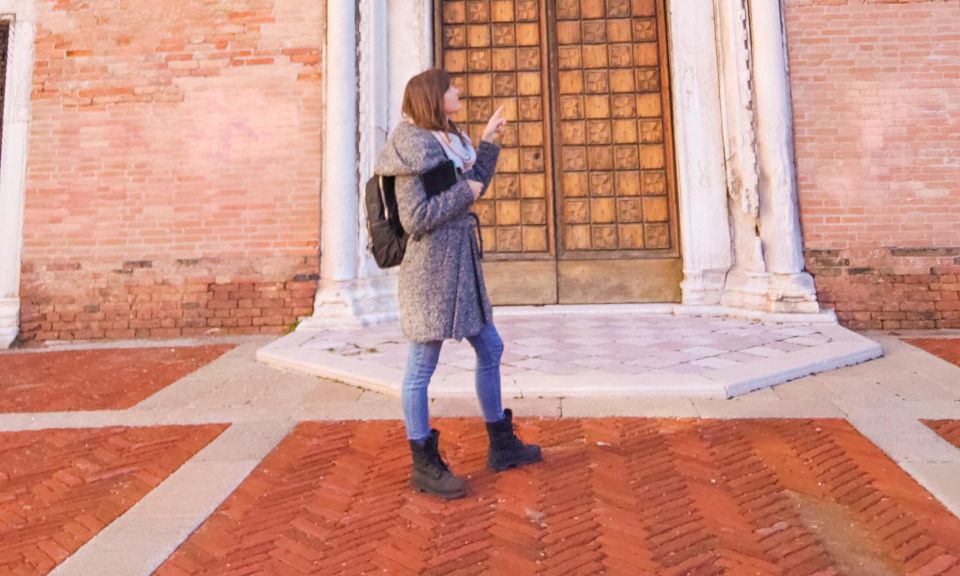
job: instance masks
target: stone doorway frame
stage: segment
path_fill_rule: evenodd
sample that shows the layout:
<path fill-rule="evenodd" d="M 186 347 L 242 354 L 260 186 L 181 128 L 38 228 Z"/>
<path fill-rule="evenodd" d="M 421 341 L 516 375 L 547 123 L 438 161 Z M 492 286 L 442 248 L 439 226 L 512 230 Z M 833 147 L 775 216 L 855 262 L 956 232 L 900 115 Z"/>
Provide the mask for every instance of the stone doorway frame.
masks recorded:
<path fill-rule="evenodd" d="M 667 0 L 668 35 L 684 280 L 681 284 L 683 305 L 778 314 L 808 314 L 820 312 L 813 280 L 804 270 L 793 145 L 793 120 L 782 0 Z M 372 172 L 373 162 L 390 129 L 399 121 L 399 103 L 405 80 L 433 64 L 433 0 L 362 0 L 327 3 L 326 99 L 321 231 L 321 270 L 314 315 L 301 323 L 300 330 L 352 327 L 396 319 L 395 273 L 379 271 L 367 255 L 360 186 Z"/>
<path fill-rule="evenodd" d="M 9 347 L 19 334 L 20 299 L 19 291 L 23 234 L 24 208 L 31 113 L 30 105 L 34 64 L 34 48 L 36 9 L 34 0 L 0 0 L 0 19 L 10 25 L 3 117 L 2 156 L 0 160 L 0 350 Z"/>

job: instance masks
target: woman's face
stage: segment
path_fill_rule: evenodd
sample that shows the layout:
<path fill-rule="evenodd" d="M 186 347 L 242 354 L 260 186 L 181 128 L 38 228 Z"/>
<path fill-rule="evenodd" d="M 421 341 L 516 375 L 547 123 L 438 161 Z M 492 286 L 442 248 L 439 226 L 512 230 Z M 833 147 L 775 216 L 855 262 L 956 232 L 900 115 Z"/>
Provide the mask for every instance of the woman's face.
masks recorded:
<path fill-rule="evenodd" d="M 462 106 L 459 96 L 460 92 L 456 87 L 451 84 L 444 95 L 443 106 L 444 112 L 447 117 L 451 117 L 461 110 Z"/>

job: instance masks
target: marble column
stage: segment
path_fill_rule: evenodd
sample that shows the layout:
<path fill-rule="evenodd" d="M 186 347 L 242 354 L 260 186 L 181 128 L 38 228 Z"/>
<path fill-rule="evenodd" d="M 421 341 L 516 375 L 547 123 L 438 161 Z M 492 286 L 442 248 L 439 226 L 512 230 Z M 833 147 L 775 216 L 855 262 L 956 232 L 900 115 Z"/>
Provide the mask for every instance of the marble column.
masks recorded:
<path fill-rule="evenodd" d="M 751 53 L 751 33 L 746 0 L 715 0 L 717 46 L 720 54 L 720 77 L 727 198 L 729 205 L 732 259 L 733 264 L 726 278 L 721 304 L 732 307 L 765 309 L 768 296 L 769 279 L 764 262 L 762 242 L 758 232 L 760 211 L 758 161 L 756 153 L 755 115 Z"/>
<path fill-rule="evenodd" d="M 793 135 L 793 114 L 782 0 L 751 0 L 749 5 L 755 97 L 757 153 L 759 168 L 760 228 L 766 271 L 770 274 L 768 292 L 768 310 L 778 312 L 817 312 L 819 307 L 812 277 L 804 271 L 803 245 L 798 203 Z"/>
<path fill-rule="evenodd" d="M 398 317 L 396 298 L 396 270 L 383 271 L 376 266 L 367 250 L 367 236 L 361 197 L 366 180 L 372 175 L 376 156 L 382 148 L 390 129 L 398 122 L 402 93 L 408 79 L 432 64 L 432 2 L 428 0 L 360 0 L 356 2 L 330 3 L 328 7 L 326 70 L 326 105 L 321 227 L 321 276 L 312 317 L 303 320 L 297 329 L 302 331 L 349 328 L 387 321 Z"/>
<path fill-rule="evenodd" d="M 712 0 L 669 0 L 672 90 L 681 238 L 684 278 L 681 285 L 683 304 L 718 304 L 722 292 L 725 274 L 731 265 L 731 241 L 726 196 L 719 86 L 719 74 L 714 22 L 714 8 Z"/>
<path fill-rule="evenodd" d="M 0 14 L 10 24 L 3 117 L 2 156 L 0 160 L 0 349 L 9 347 L 19 334 L 20 300 L 19 292 L 24 215 L 24 205 L 31 112 L 30 103 L 34 60 L 35 10 L 33 3 L 20 0 L 0 0 Z"/>

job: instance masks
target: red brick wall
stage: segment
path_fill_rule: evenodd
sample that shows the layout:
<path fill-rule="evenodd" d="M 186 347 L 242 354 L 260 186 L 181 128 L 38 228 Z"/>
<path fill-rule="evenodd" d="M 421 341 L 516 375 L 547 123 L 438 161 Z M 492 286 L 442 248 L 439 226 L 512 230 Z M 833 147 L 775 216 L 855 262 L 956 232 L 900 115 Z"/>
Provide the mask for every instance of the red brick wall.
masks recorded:
<path fill-rule="evenodd" d="M 322 106 L 320 68 L 324 3 L 287 0 L 129 0 L 121 3 L 72 0 L 39 1 L 28 182 L 26 194 L 22 287 L 22 339 L 162 337 L 199 333 L 279 331 L 310 311 L 318 269 L 320 158 Z"/>
<path fill-rule="evenodd" d="M 836 309 L 841 320 L 854 328 L 960 328 L 960 112 L 960 0 L 898 1 L 841 0 L 785 0 L 794 105 L 801 212 L 808 268 L 815 276 L 821 302 Z"/>

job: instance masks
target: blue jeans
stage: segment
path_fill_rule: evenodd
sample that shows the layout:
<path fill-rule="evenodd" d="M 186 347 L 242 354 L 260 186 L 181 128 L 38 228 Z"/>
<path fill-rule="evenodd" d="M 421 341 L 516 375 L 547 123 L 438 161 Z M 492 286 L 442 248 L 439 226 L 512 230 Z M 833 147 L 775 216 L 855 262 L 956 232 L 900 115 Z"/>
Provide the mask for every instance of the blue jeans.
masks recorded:
<path fill-rule="evenodd" d="M 430 436 L 428 385 L 437 365 L 443 341 L 432 341 L 424 343 L 411 342 L 401 396 L 408 439 L 418 441 Z M 503 342 L 493 324 L 488 322 L 478 334 L 467 338 L 475 350 L 477 359 L 475 382 L 478 399 L 486 422 L 497 422 L 503 419 L 501 396 L 500 362 L 504 349 Z"/>

